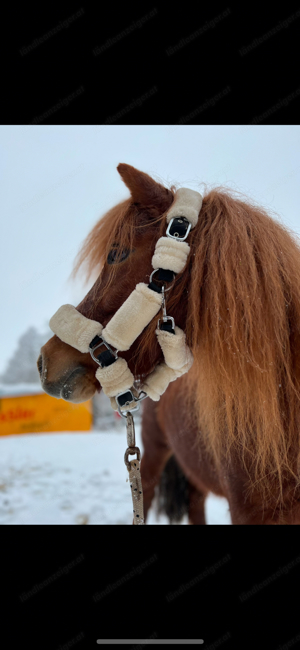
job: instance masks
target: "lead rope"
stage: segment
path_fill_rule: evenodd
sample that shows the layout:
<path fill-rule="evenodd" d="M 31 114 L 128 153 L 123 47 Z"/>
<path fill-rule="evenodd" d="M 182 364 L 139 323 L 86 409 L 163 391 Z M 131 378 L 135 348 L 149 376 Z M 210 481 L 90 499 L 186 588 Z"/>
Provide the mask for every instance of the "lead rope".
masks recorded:
<path fill-rule="evenodd" d="M 124 461 L 129 473 L 129 479 L 127 477 L 126 482 L 129 480 L 130 485 L 133 508 L 133 524 L 138 525 L 143 525 L 145 522 L 144 518 L 143 495 L 140 465 L 140 450 L 136 445 L 134 419 L 132 414 L 129 410 L 124 416 L 119 408 L 119 413 L 122 417 L 126 417 L 127 439 L 127 448 L 124 455 Z M 166 289 L 162 285 L 162 323 L 165 324 L 169 321 L 171 321 L 171 329 L 175 332 L 175 321 L 173 317 L 167 315 L 166 306 L 166 298 L 165 293 Z M 137 457 L 136 459 L 129 461 L 127 456 L 135 454 L 136 453 Z M 124 406 L 130 408 L 132 405 L 128 400 Z M 140 393 L 139 401 L 143 399 L 147 396 L 146 392 L 142 398 Z M 159 329 L 161 321 L 159 318 L 157 326 Z"/>
<path fill-rule="evenodd" d="M 140 466 L 140 449 L 136 445 L 134 419 L 132 414 L 129 410 L 124 416 L 119 409 L 119 413 L 126 418 L 127 442 L 127 448 L 124 455 L 124 461 L 129 474 L 129 479 L 127 477 L 126 482 L 129 480 L 130 485 L 133 508 L 133 524 L 138 525 L 142 525 L 145 523 L 144 519 L 143 496 L 142 484 Z M 169 320 L 171 320 L 173 330 L 175 330 L 175 322 L 173 317 L 167 316 L 166 307 L 165 289 L 163 285 L 162 290 L 162 305 L 163 315 L 162 320 L 164 324 Z M 136 452 L 137 458 L 129 461 L 127 456 L 135 454 Z M 130 402 L 126 402 L 125 406 L 130 407 Z M 158 328 L 160 324 L 160 319 L 158 322 Z"/>
<path fill-rule="evenodd" d="M 128 446 L 125 452 L 124 459 L 125 464 L 129 473 L 129 480 L 131 492 L 133 508 L 133 524 L 140 525 L 144 525 L 143 494 L 140 467 L 140 449 L 135 446 L 135 432 L 134 421 L 132 413 L 127 412 L 126 416 L 127 424 L 127 444 Z M 137 453 L 137 458 L 133 460 L 129 461 L 128 456 Z"/>

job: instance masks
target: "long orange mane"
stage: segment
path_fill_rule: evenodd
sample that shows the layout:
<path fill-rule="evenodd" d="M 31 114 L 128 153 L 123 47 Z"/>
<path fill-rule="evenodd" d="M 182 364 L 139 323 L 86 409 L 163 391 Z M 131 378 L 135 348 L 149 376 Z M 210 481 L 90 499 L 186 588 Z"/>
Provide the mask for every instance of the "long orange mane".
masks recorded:
<path fill-rule="evenodd" d="M 275 484 L 280 485 L 282 498 L 286 479 L 299 477 L 300 377 L 300 246 L 296 236 L 289 229 L 272 218 L 265 210 L 226 188 L 217 188 L 205 194 L 197 226 L 191 232 L 189 238 L 191 253 L 177 290 L 171 293 L 167 312 L 175 316 L 184 292 L 188 292 L 186 308 L 187 315 L 186 328 L 187 341 L 194 355 L 194 365 L 183 380 L 188 399 L 190 417 L 196 418 L 203 437 L 217 465 L 232 453 L 239 453 L 251 478 L 251 486 L 261 490 L 267 500 Z M 88 237 L 79 255 L 75 271 L 84 263 L 89 273 L 100 270 L 103 258 L 117 236 L 123 245 L 134 238 L 134 208 L 127 200 L 115 207 L 100 220 Z M 155 330 L 155 324 L 148 327 L 143 346 L 149 345 Z M 164 224 L 161 217 L 156 231 L 159 238 Z"/>

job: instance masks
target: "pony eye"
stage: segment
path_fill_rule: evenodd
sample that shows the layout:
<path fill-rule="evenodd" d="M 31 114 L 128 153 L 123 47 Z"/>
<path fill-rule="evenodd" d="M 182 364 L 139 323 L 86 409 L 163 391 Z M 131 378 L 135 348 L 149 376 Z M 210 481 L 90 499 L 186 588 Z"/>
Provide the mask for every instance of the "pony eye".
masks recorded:
<path fill-rule="evenodd" d="M 110 264 L 118 263 L 124 260 L 129 256 L 131 250 L 125 249 L 121 251 L 120 252 L 117 248 L 113 248 L 110 252 L 107 259 L 107 263 Z"/>

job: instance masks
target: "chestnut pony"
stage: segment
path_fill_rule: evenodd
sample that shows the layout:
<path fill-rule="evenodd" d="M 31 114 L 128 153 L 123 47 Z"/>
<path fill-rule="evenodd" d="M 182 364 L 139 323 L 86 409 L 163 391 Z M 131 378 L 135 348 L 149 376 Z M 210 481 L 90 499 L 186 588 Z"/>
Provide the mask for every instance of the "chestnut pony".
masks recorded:
<path fill-rule="evenodd" d="M 185 510 L 178 504 L 185 504 L 191 524 L 205 524 L 204 499 L 209 491 L 227 498 L 233 524 L 300 524 L 299 447 L 300 415 L 300 248 L 295 236 L 258 206 L 221 187 L 205 193 L 197 225 L 189 234 L 190 253 L 185 269 L 176 276 L 172 289 L 167 295 L 167 312 L 186 333 L 187 342 L 194 355 L 194 364 L 188 373 L 170 384 L 158 403 L 146 398 L 143 407 L 142 434 L 144 449 L 141 468 L 146 517 L 157 485 L 163 483 L 168 510 L 178 521 Z M 88 274 L 98 271 L 98 279 L 77 308 L 85 316 L 106 325 L 139 282 L 149 282 L 155 245 L 166 229 L 165 213 L 173 202 L 175 187 L 168 189 L 144 173 L 127 164 L 120 164 L 117 169 L 132 196 L 110 210 L 95 226 L 87 238 L 80 252 L 74 272 L 86 263 Z M 51 395 L 80 403 L 90 398 L 100 387 L 95 377 L 97 366 L 89 354 L 83 354 L 54 336 L 42 347 L 38 365 L 44 390 Z M 128 352 L 122 353 L 136 379 L 144 379 L 163 358 L 155 333 L 158 316 L 147 326 Z"/>

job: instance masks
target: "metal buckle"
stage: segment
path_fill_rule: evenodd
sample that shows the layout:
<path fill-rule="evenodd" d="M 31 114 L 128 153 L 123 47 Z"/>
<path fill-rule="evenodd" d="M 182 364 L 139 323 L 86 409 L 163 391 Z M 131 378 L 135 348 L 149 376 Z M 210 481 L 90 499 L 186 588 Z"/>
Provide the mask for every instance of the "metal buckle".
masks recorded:
<path fill-rule="evenodd" d="M 115 358 L 116 359 L 118 359 L 118 350 L 114 351 L 112 349 L 109 344 L 105 341 L 103 337 L 100 336 L 99 338 L 101 338 L 101 342 L 92 348 L 89 349 L 89 351 L 94 361 L 102 368 L 104 368 L 103 367 L 98 359 L 93 354 L 95 350 L 103 345 L 108 349 Z"/>
<path fill-rule="evenodd" d="M 127 390 L 122 392 L 115 396 L 119 414 L 123 417 L 126 418 L 126 413 L 130 411 L 130 412 L 134 412 L 140 409 L 136 399 L 131 390 Z M 131 399 L 126 402 L 126 403 L 122 405 L 119 403 L 119 399 L 121 396 L 127 394 L 125 393 L 130 393 L 131 397 Z M 127 409 L 122 411 L 121 409 Z"/>
<path fill-rule="evenodd" d="M 157 327 L 159 329 L 160 329 L 160 325 L 161 319 L 164 322 L 171 320 L 172 322 L 172 329 L 175 330 L 175 321 L 173 317 L 171 316 L 164 316 L 163 318 L 158 320 Z"/>
<path fill-rule="evenodd" d="M 179 217 L 173 217 L 170 221 L 166 232 L 166 236 L 167 236 L 174 239 L 178 241 L 184 241 L 187 237 L 191 229 L 191 223 L 188 224 L 188 227 L 186 232 L 184 236 L 182 237 L 171 235 L 169 231 L 170 231 L 171 226 L 175 218 L 181 218 Z"/>
<path fill-rule="evenodd" d="M 145 391 L 141 391 L 139 394 L 139 395 L 137 399 L 138 402 L 142 401 L 149 396 L 147 394 Z"/>
<path fill-rule="evenodd" d="M 141 391 L 138 397 L 135 397 L 132 391 L 128 389 L 128 390 L 122 392 L 115 396 L 119 414 L 124 418 L 126 418 L 129 411 L 131 413 L 139 410 L 139 403 L 147 397 L 149 397 L 145 391 Z M 127 393 L 130 393 L 131 397 L 130 401 L 128 400 L 124 405 L 120 405 L 118 398 Z M 133 403 L 133 409 L 131 406 Z M 126 410 L 121 410 L 126 408 Z"/>
<path fill-rule="evenodd" d="M 149 283 L 153 282 L 152 281 L 152 278 L 154 274 L 155 273 L 160 270 L 159 269 L 159 268 L 153 270 L 150 276 Z M 166 292 L 170 290 L 173 286 L 173 284 L 171 284 L 171 286 L 167 289 L 164 288 L 164 285 L 162 285 L 162 290 L 163 288 L 165 293 Z M 173 281 L 174 283 L 175 274 L 173 271 Z"/>

